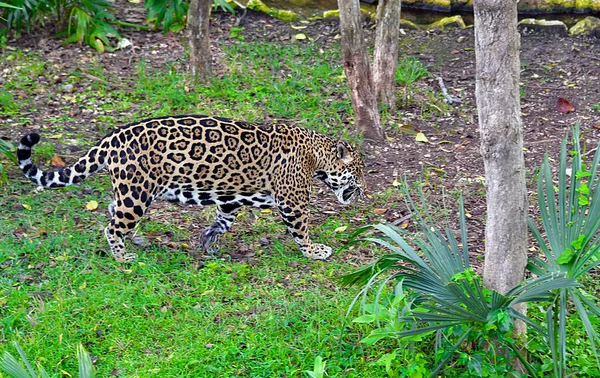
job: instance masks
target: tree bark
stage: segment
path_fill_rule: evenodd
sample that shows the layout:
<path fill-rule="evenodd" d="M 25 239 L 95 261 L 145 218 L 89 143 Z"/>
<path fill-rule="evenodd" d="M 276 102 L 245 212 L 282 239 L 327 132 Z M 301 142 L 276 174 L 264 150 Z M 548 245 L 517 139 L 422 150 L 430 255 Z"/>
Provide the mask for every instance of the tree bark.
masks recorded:
<path fill-rule="evenodd" d="M 396 99 L 395 96 L 395 78 L 398 61 L 398 49 L 399 31 L 401 11 L 401 0 L 379 0 L 377 11 L 377 23 L 373 69 L 374 83 L 376 90 L 376 96 L 378 103 L 383 105 L 392 110 L 395 108 Z"/>
<path fill-rule="evenodd" d="M 364 138 L 374 141 L 383 141 L 384 137 L 377 105 L 374 83 L 361 25 L 359 0 L 338 0 L 338 6 L 340 10 L 340 22 L 343 65 L 349 83 L 351 100 L 358 127 L 362 132 Z"/>
<path fill-rule="evenodd" d="M 483 156 L 486 182 L 487 216 L 485 239 L 484 283 L 488 287 L 504 294 L 523 279 L 524 270 L 527 263 L 527 227 L 526 220 L 528 207 L 526 189 L 519 82 L 520 74 L 520 41 L 517 26 L 517 0 L 474 0 L 476 68 L 476 97 L 481 135 L 481 151 Z M 515 330 L 517 334 L 525 333 L 525 323 L 517 322 Z M 524 313 L 526 309 L 524 305 L 517 309 Z"/>
<path fill-rule="evenodd" d="M 188 17 L 189 40 L 190 46 L 190 68 L 192 75 L 198 83 L 208 83 L 211 76 L 211 65 L 212 61 L 210 45 L 209 30 L 209 22 L 212 0 L 190 0 L 189 4 Z"/>

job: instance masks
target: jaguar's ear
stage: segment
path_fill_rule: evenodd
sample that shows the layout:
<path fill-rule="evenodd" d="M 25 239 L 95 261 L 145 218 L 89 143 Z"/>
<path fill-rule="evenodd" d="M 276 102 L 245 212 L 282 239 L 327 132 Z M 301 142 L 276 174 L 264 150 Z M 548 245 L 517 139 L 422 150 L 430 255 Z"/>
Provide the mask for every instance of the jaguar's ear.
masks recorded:
<path fill-rule="evenodd" d="M 350 152 L 351 152 L 351 148 L 350 147 L 347 143 L 342 141 L 338 141 L 336 148 L 337 150 L 337 157 L 347 164 L 353 161 L 353 158 Z"/>

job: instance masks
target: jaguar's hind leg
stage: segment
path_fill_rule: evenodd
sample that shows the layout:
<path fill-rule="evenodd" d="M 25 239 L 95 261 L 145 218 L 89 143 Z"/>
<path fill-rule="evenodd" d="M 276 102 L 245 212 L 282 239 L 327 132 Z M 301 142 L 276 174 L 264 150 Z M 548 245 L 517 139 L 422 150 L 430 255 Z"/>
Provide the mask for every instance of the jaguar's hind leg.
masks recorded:
<path fill-rule="evenodd" d="M 126 196 L 123 200 L 118 199 L 109 206 L 109 212 L 111 215 L 111 223 L 105 228 L 104 232 L 114 258 L 119 262 L 129 262 L 135 260 L 138 256 L 134 253 L 126 253 L 125 249 L 124 238 L 135 226 L 144 214 L 151 201 L 151 197 L 145 194 L 134 197 L 144 197 L 148 200 L 145 202 L 134 202 L 132 198 Z"/>
<path fill-rule="evenodd" d="M 217 213 L 214 222 L 204 230 L 199 240 L 203 250 L 211 253 L 215 252 L 213 245 L 218 239 L 219 237 L 230 229 L 241 205 L 237 204 L 225 204 L 223 205 L 217 205 Z"/>

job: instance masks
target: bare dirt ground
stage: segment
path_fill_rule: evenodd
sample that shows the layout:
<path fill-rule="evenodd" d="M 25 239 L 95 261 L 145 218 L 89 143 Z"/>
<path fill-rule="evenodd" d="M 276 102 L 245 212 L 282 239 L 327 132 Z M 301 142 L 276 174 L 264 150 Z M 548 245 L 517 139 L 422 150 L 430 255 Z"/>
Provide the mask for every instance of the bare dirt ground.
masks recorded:
<path fill-rule="evenodd" d="M 376 148 L 366 160 L 367 179 L 373 193 L 382 192 L 392 187 L 394 180 L 405 176 L 411 181 L 424 180 L 430 201 L 435 204 L 442 204 L 442 186 L 446 192 L 463 191 L 465 199 L 474 251 L 482 251 L 485 204 L 483 181 L 483 165 L 479 150 L 480 143 L 475 100 L 475 57 L 473 28 L 462 30 L 429 31 L 403 29 L 400 42 L 401 56 L 411 56 L 420 60 L 431 74 L 408 89 L 399 87 L 398 112 L 387 117 L 386 125 L 389 142 Z M 600 40 L 593 38 L 574 38 L 545 32 L 524 30 L 521 34 L 521 77 L 522 87 L 521 99 L 524 127 L 525 155 L 529 179 L 547 151 L 557 157 L 560 141 L 573 125 L 580 124 L 588 150 L 595 148 L 600 137 Z M 137 63 L 143 59 L 149 66 L 160 67 L 170 61 L 183 61 L 186 41 L 183 35 L 125 30 L 122 34 L 134 44 L 131 48 L 98 55 L 87 47 L 72 45 L 61 46 L 59 41 L 43 34 L 30 35 L 8 45 L 38 50 L 47 59 L 72 68 L 95 57 L 115 83 L 133 74 Z M 291 24 L 249 11 L 241 20 L 229 14 L 215 13 L 211 21 L 211 36 L 213 43 L 214 70 L 217 75 L 223 73 L 224 68 L 219 62 L 221 45 L 228 43 L 231 26 L 243 26 L 245 41 L 265 40 L 283 43 L 302 43 L 293 39 L 298 32 Z M 302 32 L 309 37 L 305 43 L 323 44 L 324 48 L 339 44 L 339 25 L 335 20 L 311 21 Z M 64 113 L 58 102 L 37 103 L 38 113 L 29 115 L 34 126 L 48 117 Z M 401 207 L 379 214 L 373 214 L 362 220 L 363 224 L 383 218 L 393 222 L 407 214 Z M 313 214 L 316 222 L 337 210 L 331 197 L 319 203 L 321 214 Z M 67 112 L 82 126 L 94 118 L 93 114 L 83 113 L 75 106 Z M 0 128 L 0 137 L 15 140 L 26 128 L 9 128 Z M 438 77 L 442 79 L 451 96 L 459 98 L 461 103 L 447 104 L 441 94 Z M 135 9 L 125 9 L 129 21 L 141 21 L 145 15 Z M 565 112 L 559 108 L 560 97 L 573 104 L 573 111 Z M 429 140 L 425 143 L 415 142 L 415 132 L 423 132 Z M 372 44 L 374 30 L 370 23 L 364 27 L 367 37 Z M 91 131 L 90 138 L 98 139 L 97 131 Z"/>

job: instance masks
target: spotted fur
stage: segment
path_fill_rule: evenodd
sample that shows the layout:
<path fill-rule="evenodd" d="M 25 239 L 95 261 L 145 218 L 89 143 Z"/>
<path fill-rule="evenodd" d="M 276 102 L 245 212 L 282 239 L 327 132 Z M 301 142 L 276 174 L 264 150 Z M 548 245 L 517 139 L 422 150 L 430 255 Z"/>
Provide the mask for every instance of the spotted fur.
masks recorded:
<path fill-rule="evenodd" d="M 61 187 L 77 183 L 106 167 L 111 178 L 115 201 L 109 206 L 111 221 L 104 231 L 112 253 L 117 261 L 124 262 L 136 259 L 136 254 L 125 252 L 123 237 L 132 230 L 154 200 L 160 197 L 188 204 L 217 205 L 217 214 L 213 224 L 204 230 L 200 238 L 200 245 L 208 252 L 219 236 L 229 230 L 240 207 L 245 205 L 261 208 L 277 207 L 286 226 L 304 255 L 314 259 L 325 259 L 333 253 L 330 247 L 310 242 L 308 230 L 308 204 L 313 178 L 319 178 L 332 189 L 340 202 L 346 205 L 363 194 L 365 186 L 361 156 L 347 144 L 311 130 L 281 123 L 269 125 L 235 121 L 218 117 L 196 116 L 180 116 L 150 119 L 124 126 L 113 131 L 101 140 L 73 165 L 52 171 L 42 171 L 32 163 L 31 150 L 41 137 L 34 133 L 23 136 L 17 152 L 20 167 L 26 176 L 38 185 L 46 187 Z"/>

